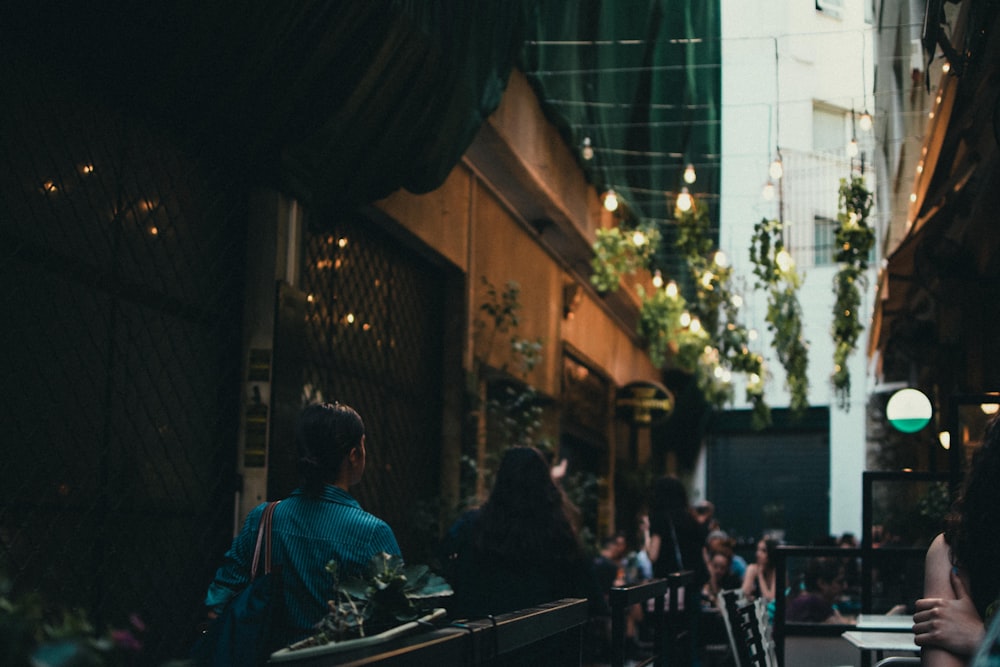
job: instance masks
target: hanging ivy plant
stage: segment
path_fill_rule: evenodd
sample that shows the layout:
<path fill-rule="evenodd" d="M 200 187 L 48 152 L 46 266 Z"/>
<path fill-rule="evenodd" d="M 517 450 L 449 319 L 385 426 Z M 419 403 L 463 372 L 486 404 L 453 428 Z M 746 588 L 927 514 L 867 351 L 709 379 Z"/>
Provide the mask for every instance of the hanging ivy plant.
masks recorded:
<path fill-rule="evenodd" d="M 597 240 L 593 246 L 594 256 L 591 261 L 593 271 L 591 282 L 599 292 L 612 292 L 617 290 L 623 276 L 648 267 L 649 261 L 660 242 L 659 230 L 652 226 L 647 226 L 625 231 L 619 227 L 615 227 L 597 230 Z"/>
<path fill-rule="evenodd" d="M 808 407 L 808 345 L 803 336 L 802 313 L 797 294 L 801 279 L 795 268 L 790 256 L 784 248 L 781 222 L 763 220 L 755 225 L 750 252 L 757 287 L 768 291 L 768 310 L 765 318 L 772 337 L 772 345 L 786 373 L 786 386 L 790 395 L 790 410 L 793 415 L 801 415 Z"/>
<path fill-rule="evenodd" d="M 832 335 L 834 344 L 834 368 L 831 380 L 839 408 L 849 410 L 851 381 L 848 362 L 850 355 L 856 350 L 858 340 L 863 329 L 859 315 L 861 300 L 860 285 L 864 284 L 869 256 L 875 240 L 875 230 L 867 223 L 873 200 L 872 193 L 865 187 L 863 177 L 853 176 L 850 180 L 842 179 L 839 191 L 838 227 L 835 233 L 836 247 L 834 259 L 841 265 L 834 279 L 835 303 L 833 313 Z"/>
<path fill-rule="evenodd" d="M 677 248 L 685 259 L 694 286 L 693 300 L 689 302 L 674 284 L 647 292 L 640 284 L 635 287 L 642 302 L 638 330 L 646 341 L 651 360 L 657 367 L 669 364 L 695 376 L 699 388 L 709 403 L 719 407 L 733 400 L 732 373 L 738 372 L 747 374 L 746 397 L 753 407 L 753 425 L 760 429 L 770 423 L 770 410 L 763 397 L 763 358 L 749 350 L 749 336 L 747 328 L 738 322 L 740 298 L 731 290 L 732 269 L 719 260 L 710 237 L 710 221 L 706 207 L 696 202 L 688 212 L 677 212 Z M 655 227 L 641 227 L 635 230 L 607 229 L 598 231 L 594 249 L 592 282 L 599 291 L 615 291 L 623 276 L 642 268 L 648 268 L 659 247 L 661 236 Z"/>

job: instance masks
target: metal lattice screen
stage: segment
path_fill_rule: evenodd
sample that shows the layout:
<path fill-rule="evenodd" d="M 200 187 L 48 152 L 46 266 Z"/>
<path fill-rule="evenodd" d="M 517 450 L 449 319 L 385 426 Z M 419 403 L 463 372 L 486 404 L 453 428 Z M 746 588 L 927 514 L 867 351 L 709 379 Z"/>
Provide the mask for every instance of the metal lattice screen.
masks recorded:
<path fill-rule="evenodd" d="M 85 608 L 98 626 L 125 626 L 128 613 L 138 613 L 148 625 L 144 657 L 150 664 L 186 653 L 207 583 L 231 535 L 240 355 L 240 331 L 246 195 L 202 156 L 184 155 L 167 139 L 47 73 L 1 63 L 6 74 L 0 128 L 0 413 L 4 441 L 0 478 L 0 564 L 18 592 L 37 591 L 55 603 Z"/>
<path fill-rule="evenodd" d="M 357 493 L 364 507 L 390 523 L 408 560 L 425 563 L 437 536 L 437 512 L 442 410 L 443 329 L 445 318 L 445 278 L 441 272 L 363 218 L 351 217 L 311 225 L 307 235 L 302 288 L 307 294 L 304 322 L 307 351 L 301 386 L 303 401 L 338 400 L 354 406 L 366 421 L 368 469 Z M 280 327 L 275 347 L 282 345 Z"/>

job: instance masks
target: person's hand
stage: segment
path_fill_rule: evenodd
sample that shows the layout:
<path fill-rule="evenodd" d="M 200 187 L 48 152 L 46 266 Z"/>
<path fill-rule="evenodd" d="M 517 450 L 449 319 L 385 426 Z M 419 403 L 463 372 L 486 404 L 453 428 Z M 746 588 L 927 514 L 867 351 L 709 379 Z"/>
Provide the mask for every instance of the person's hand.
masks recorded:
<path fill-rule="evenodd" d="M 975 653 L 985 634 L 985 627 L 963 583 L 956 573 L 952 571 L 951 582 L 957 598 L 953 600 L 938 598 L 924 598 L 917 600 L 913 617 L 914 624 L 913 628 L 915 644 L 922 647 L 927 646 L 941 648 L 961 656 L 970 656 Z"/>

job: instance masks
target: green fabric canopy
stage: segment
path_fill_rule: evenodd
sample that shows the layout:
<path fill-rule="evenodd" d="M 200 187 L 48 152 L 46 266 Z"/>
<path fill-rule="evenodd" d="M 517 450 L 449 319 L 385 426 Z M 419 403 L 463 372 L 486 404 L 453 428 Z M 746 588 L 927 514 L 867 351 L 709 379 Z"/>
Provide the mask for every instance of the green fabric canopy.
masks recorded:
<path fill-rule="evenodd" d="M 696 165 L 698 180 L 692 190 L 712 205 L 718 192 L 720 50 L 718 0 L 355 0 L 284 3 L 250 0 L 241 3 L 150 0 L 142 3 L 106 2 L 96 7 L 72 3 L 58 9 L 25 0 L 5 13 L 2 68 L 25 63 L 68 71 L 83 89 L 168 129 L 193 150 L 208 151 L 237 175 L 278 186 L 309 202 L 342 206 L 370 202 L 403 187 L 418 194 L 438 187 L 466 150 L 485 118 L 498 106 L 512 68 L 519 58 L 550 116 L 573 146 L 589 136 L 597 152 L 593 160 L 580 162 L 597 187 L 613 187 L 623 195 L 632 218 L 671 219 L 673 203 L 666 196 L 682 187 L 681 172 L 689 161 Z"/>
<path fill-rule="evenodd" d="M 522 64 L 555 122 L 562 127 L 569 142 L 578 148 L 589 137 L 595 152 L 593 159 L 581 161 L 596 186 L 621 193 L 634 219 L 672 220 L 675 195 L 685 186 L 715 209 L 719 186 L 721 55 L 718 0 L 651 0 L 620 2 L 593 0 L 540 0 L 529 12 L 529 41 L 522 56 Z M 695 164 L 697 182 L 688 186 L 681 178 L 687 163 Z"/>

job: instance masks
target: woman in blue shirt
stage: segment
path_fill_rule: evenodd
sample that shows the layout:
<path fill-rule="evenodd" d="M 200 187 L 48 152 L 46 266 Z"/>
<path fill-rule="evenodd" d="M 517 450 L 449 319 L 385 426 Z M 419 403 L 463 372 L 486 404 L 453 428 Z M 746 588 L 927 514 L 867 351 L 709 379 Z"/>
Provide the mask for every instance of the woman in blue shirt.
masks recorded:
<path fill-rule="evenodd" d="M 312 626 L 326 614 L 328 600 L 333 597 L 333 580 L 325 568 L 330 559 L 338 562 L 339 577 L 346 578 L 364 575 L 372 556 L 383 552 L 399 556 L 400 550 L 391 528 L 382 520 L 363 510 L 348 490 L 362 479 L 366 462 L 365 434 L 362 419 L 354 409 L 338 403 L 325 403 L 308 406 L 298 420 L 296 437 L 302 486 L 276 506 L 272 521 L 272 564 L 281 568 L 286 614 L 284 644 L 312 634 Z M 228 601 L 248 584 L 257 531 L 265 506 L 265 502 L 251 511 L 227 553 L 209 588 L 205 601 L 210 617 L 222 611 Z"/>

